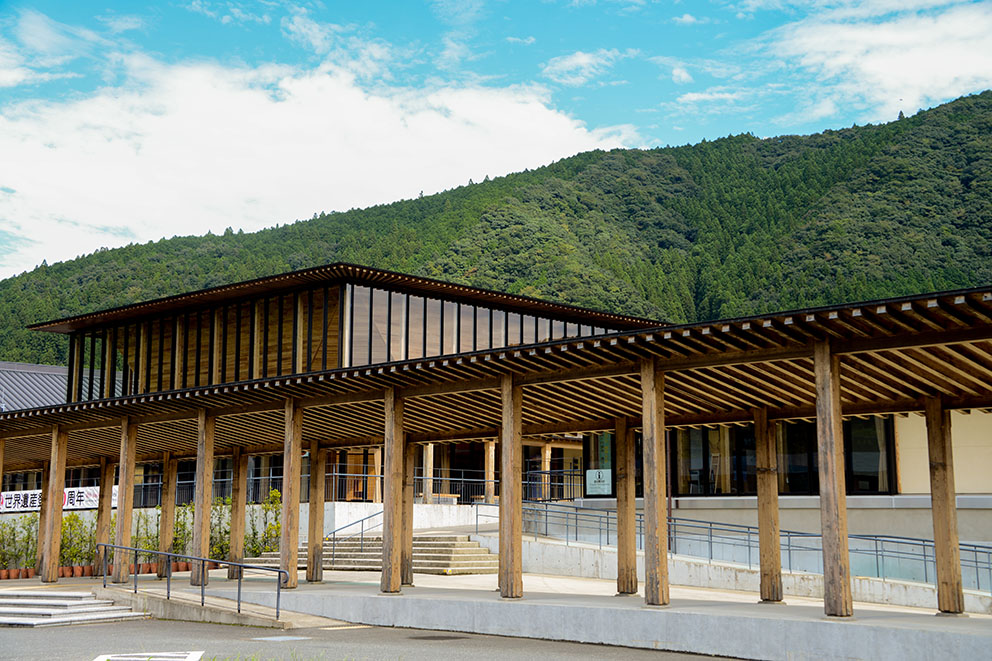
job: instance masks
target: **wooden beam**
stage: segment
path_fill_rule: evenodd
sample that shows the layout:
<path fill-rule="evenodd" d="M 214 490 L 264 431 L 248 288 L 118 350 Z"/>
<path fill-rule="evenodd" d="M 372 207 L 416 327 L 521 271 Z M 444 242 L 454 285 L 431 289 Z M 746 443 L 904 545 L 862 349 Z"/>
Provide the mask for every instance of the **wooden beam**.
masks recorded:
<path fill-rule="evenodd" d="M 612 377 L 638 374 L 638 363 L 625 361 L 617 364 L 561 370 L 557 370 L 552 373 L 545 372 L 523 375 L 517 378 L 520 386 L 525 386 Z"/>
<path fill-rule="evenodd" d="M 499 386 L 499 378 L 489 378 L 462 380 L 407 387 L 399 390 L 399 395 L 405 399 L 442 394 L 447 394 L 473 392 L 488 390 L 496 390 Z"/>
<path fill-rule="evenodd" d="M 853 614 L 846 503 L 844 448 L 840 393 L 840 358 L 833 354 L 829 342 L 816 342 L 814 349 L 814 366 L 816 390 L 816 405 L 818 454 L 825 611 L 828 616 L 848 617 Z"/>
<path fill-rule="evenodd" d="M 642 395 L 642 435 L 644 478 L 644 522 L 645 600 L 648 605 L 667 605 L 669 601 L 668 556 L 668 531 L 666 511 L 664 504 L 667 493 L 665 450 L 664 384 L 666 375 L 660 370 L 658 361 L 654 359 L 644 359 L 641 364 L 640 374 Z"/>
<path fill-rule="evenodd" d="M 934 330 L 920 333 L 895 335 L 891 337 L 849 340 L 836 343 L 833 347 L 834 355 L 890 350 L 904 348 L 915 348 L 976 342 L 992 340 L 992 326 L 981 326 L 970 328 L 951 330 Z"/>
<path fill-rule="evenodd" d="M 760 568 L 760 597 L 762 601 L 773 602 L 782 601 L 783 595 L 781 568 L 780 533 L 779 519 L 776 426 L 768 420 L 767 408 L 754 409 L 754 430 L 756 449 L 757 491 Z"/>
<path fill-rule="evenodd" d="M 159 533 L 159 551 L 166 552 L 172 552 L 174 539 L 177 475 L 177 468 L 178 460 L 171 457 L 170 453 L 167 451 L 162 454 L 162 479 Z M 167 574 L 167 561 L 171 560 L 164 557 L 158 557 L 158 565 L 157 574 L 159 578 L 165 578 Z"/>
<path fill-rule="evenodd" d="M 63 503 L 63 498 L 65 479 L 65 467 L 68 433 L 57 426 L 53 426 L 52 433 L 49 479 L 46 485 L 49 510 L 45 521 L 46 529 L 44 536 L 45 547 L 41 572 L 41 582 L 46 583 L 57 582 L 59 576 Z"/>
<path fill-rule="evenodd" d="M 500 386 L 502 407 L 501 460 L 501 490 L 499 508 L 499 541 L 500 567 L 499 585 L 502 598 L 519 598 L 523 596 L 522 573 L 522 388 L 514 383 L 513 375 L 503 375 Z"/>
<path fill-rule="evenodd" d="M 423 450 L 423 457 L 422 461 L 423 469 L 423 477 L 422 481 L 423 487 L 423 503 L 428 504 L 433 503 L 434 443 L 427 443 L 422 446 Z"/>
<path fill-rule="evenodd" d="M 133 503 L 136 445 L 138 428 L 126 417 L 121 419 L 121 440 L 118 471 L 117 509 L 115 541 L 116 546 L 131 546 L 132 509 Z M 113 554 L 114 559 L 112 579 L 113 583 L 125 583 L 130 575 L 129 566 L 133 556 L 123 551 L 118 551 Z"/>
<path fill-rule="evenodd" d="M 110 537 L 113 502 L 115 463 L 101 456 L 100 461 L 100 479 L 98 500 L 97 517 L 95 531 L 95 544 L 103 544 L 110 543 Z M 94 570 L 94 575 L 101 576 L 103 571 L 103 554 L 102 549 L 97 549 L 93 560 Z M 113 555 L 108 552 L 107 559 Z"/>
<path fill-rule="evenodd" d="M 635 482 L 636 461 L 633 430 L 628 429 L 626 417 L 617 417 L 615 425 L 615 435 L 617 451 L 617 471 L 616 478 L 617 500 L 617 562 L 618 566 L 617 583 L 617 594 L 637 594 L 638 582 L 636 567 L 636 505 Z"/>
<path fill-rule="evenodd" d="M 415 465 L 418 446 L 407 443 L 404 450 L 403 485 L 403 501 L 402 506 L 403 510 L 401 564 L 401 586 L 414 586 L 413 567 L 413 528 L 415 485 Z"/>
<path fill-rule="evenodd" d="M 231 499 L 229 561 L 240 562 L 244 561 L 247 493 L 248 467 L 249 455 L 239 447 L 234 447 L 232 458 L 232 494 Z M 228 566 L 228 579 L 238 579 L 243 573 L 241 567 Z"/>
<path fill-rule="evenodd" d="M 484 477 L 485 481 L 484 490 L 484 502 L 488 504 L 495 504 L 495 472 L 496 442 L 492 440 L 485 441 L 484 456 Z"/>
<path fill-rule="evenodd" d="M 325 487 L 325 479 L 327 450 L 319 448 L 319 441 L 316 437 L 311 440 L 310 451 L 310 467 L 308 517 L 308 540 L 307 571 L 306 578 L 307 582 L 322 582 L 323 576 L 323 554 Z"/>
<path fill-rule="evenodd" d="M 303 409 L 298 406 L 297 400 L 290 398 L 285 401 L 284 422 L 283 481 L 280 556 L 280 565 L 288 574 L 288 580 L 284 587 L 294 590 L 298 585 L 299 519 L 303 416 Z"/>
<path fill-rule="evenodd" d="M 401 588 L 402 571 L 401 562 L 402 534 L 402 499 L 404 468 L 403 409 L 403 399 L 397 397 L 394 389 L 388 387 L 385 391 L 384 405 L 385 421 L 384 427 L 383 524 L 383 556 L 380 588 L 383 593 L 398 593 Z"/>
<path fill-rule="evenodd" d="M 938 609 L 945 613 L 964 613 L 964 604 L 962 574 L 957 522 L 956 493 L 954 478 L 950 413 L 946 411 L 939 398 L 928 398 L 925 403 L 925 411 L 928 440 L 929 467 L 934 535 L 934 546 L 938 595 Z"/>
<path fill-rule="evenodd" d="M 42 471 L 40 502 L 40 508 L 37 534 L 35 568 L 36 574 L 40 574 L 43 566 L 43 558 L 45 546 L 45 534 L 47 530 L 46 520 L 49 512 L 49 503 L 47 486 L 50 478 L 50 462 L 46 460 L 43 465 Z"/>
<path fill-rule="evenodd" d="M 191 555 L 209 558 L 210 546 L 210 516 L 212 505 L 213 476 L 214 468 L 214 442 L 215 420 L 204 408 L 197 411 L 197 448 L 194 490 L 194 507 Z M 195 562 L 191 565 L 190 584 L 196 586 L 208 582 L 209 576 L 202 562 Z"/>

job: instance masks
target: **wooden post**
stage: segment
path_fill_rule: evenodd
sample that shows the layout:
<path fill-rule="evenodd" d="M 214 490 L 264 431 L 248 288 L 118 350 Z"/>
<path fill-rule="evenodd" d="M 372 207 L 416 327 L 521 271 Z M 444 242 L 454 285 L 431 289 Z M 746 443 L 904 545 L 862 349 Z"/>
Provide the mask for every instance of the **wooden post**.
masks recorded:
<path fill-rule="evenodd" d="M 248 466 L 249 456 L 241 447 L 235 447 L 233 451 L 232 466 L 232 486 L 229 553 L 229 561 L 240 562 L 244 561 L 247 490 Z M 228 566 L 228 579 L 238 579 L 243 573 L 240 567 Z"/>
<path fill-rule="evenodd" d="M 636 569 L 636 504 L 635 481 L 636 462 L 633 431 L 627 429 L 626 418 L 618 417 L 615 421 L 615 434 L 617 450 L 617 560 L 618 564 L 617 585 L 618 594 L 636 594 L 638 587 L 638 581 Z"/>
<path fill-rule="evenodd" d="M 159 531 L 159 550 L 163 552 L 172 552 L 174 537 L 177 478 L 177 460 L 171 458 L 170 452 L 164 452 L 162 460 L 163 467 Z M 167 574 L 166 564 L 173 560 L 162 555 L 158 560 L 157 576 L 164 579 Z"/>
<path fill-rule="evenodd" d="M 541 447 L 541 496 L 542 500 L 546 501 L 550 500 L 551 494 L 550 488 L 551 452 L 552 448 L 549 442 L 545 442 Z"/>
<path fill-rule="evenodd" d="M 423 445 L 423 477 L 422 481 L 423 489 L 423 498 L 422 502 L 426 504 L 433 504 L 433 475 L 434 453 L 434 443 L 427 443 Z"/>
<path fill-rule="evenodd" d="M 488 504 L 495 504 L 495 472 L 496 440 L 485 441 L 484 469 L 485 485 L 484 498 L 484 502 Z"/>
<path fill-rule="evenodd" d="M 384 399 L 385 422 L 384 427 L 384 441 L 383 556 L 380 588 L 383 593 L 400 593 L 402 578 L 401 555 L 403 531 L 402 526 L 402 499 L 404 467 L 403 400 L 395 395 L 395 388 L 386 388 Z"/>
<path fill-rule="evenodd" d="M 67 403 L 78 401 L 78 395 L 82 376 L 83 350 L 84 343 L 81 335 L 74 335 L 69 337 L 71 345 L 70 354 L 73 357 L 71 362 L 68 366 L 69 391 L 68 392 Z M 127 384 L 125 384 L 125 389 L 127 388 Z"/>
<path fill-rule="evenodd" d="M 46 486 L 49 510 L 45 520 L 46 528 L 44 536 L 45 549 L 42 556 L 41 581 L 46 583 L 57 582 L 60 564 L 61 534 L 64 494 L 65 472 L 68 432 L 56 425 L 52 430 L 49 478 Z"/>
<path fill-rule="evenodd" d="M 111 342 L 110 332 L 108 331 L 104 338 L 103 355 L 104 373 L 102 376 L 101 398 L 111 398 L 115 384 L 114 379 L 109 378 L 116 372 L 112 367 L 116 358 L 116 353 L 115 348 Z"/>
<path fill-rule="evenodd" d="M 310 445 L 310 474 L 309 487 L 308 540 L 307 574 L 305 579 L 309 582 L 321 582 L 323 577 L 323 559 L 322 555 L 324 538 L 324 522 L 326 451 L 320 448 L 318 440 L 315 436 Z"/>
<path fill-rule="evenodd" d="M 43 465 L 41 481 L 40 507 L 36 547 L 35 572 L 40 575 L 43 565 L 43 559 L 45 544 L 45 534 L 47 530 L 46 520 L 49 512 L 49 503 L 47 486 L 50 478 L 50 463 L 46 460 Z"/>
<path fill-rule="evenodd" d="M 285 406 L 285 429 L 284 442 L 282 512 L 280 553 L 281 567 L 289 573 L 289 579 L 284 587 L 292 589 L 298 587 L 299 523 L 302 440 L 303 410 L 295 399 L 287 399 Z"/>
<path fill-rule="evenodd" d="M 777 454 L 775 424 L 769 422 L 766 408 L 754 409 L 754 429 L 756 449 L 757 492 L 760 566 L 760 601 L 771 602 L 781 602 L 783 597 L 781 562 L 778 493 Z"/>
<path fill-rule="evenodd" d="M 372 503 L 382 503 L 382 481 L 383 467 L 382 460 L 383 456 L 382 447 L 380 446 L 373 449 L 373 472 Z"/>
<path fill-rule="evenodd" d="M 105 457 L 100 457 L 100 488 L 98 498 L 98 508 L 95 535 L 95 544 L 105 544 L 110 542 L 110 529 L 112 516 L 113 502 L 114 471 L 116 465 Z M 103 555 L 102 549 L 97 549 L 93 560 L 94 570 L 94 575 L 102 575 L 103 567 L 102 561 Z M 108 552 L 108 559 L 113 555 Z"/>
<path fill-rule="evenodd" d="M 519 598 L 523 596 L 522 573 L 522 387 L 514 384 L 512 374 L 503 374 L 500 382 L 502 406 L 501 427 L 501 491 L 499 507 L 499 542 L 500 566 L 499 585 L 502 598 Z"/>
<path fill-rule="evenodd" d="M 666 511 L 664 501 L 667 491 L 667 469 L 665 459 L 664 398 L 664 373 L 658 369 L 656 359 L 646 359 L 641 362 L 640 374 L 642 394 L 642 431 L 644 478 L 644 498 L 645 600 L 648 605 L 667 605 L 669 601 L 668 558 L 668 531 Z"/>
<path fill-rule="evenodd" d="M 210 518 L 212 503 L 214 460 L 214 435 L 215 419 L 204 409 L 197 409 L 197 442 L 196 469 L 194 489 L 194 515 L 192 535 L 192 555 L 207 558 L 210 551 Z M 201 577 L 205 585 L 210 580 L 208 575 L 199 562 L 192 562 L 191 566 L 190 583 L 195 586 L 200 585 Z"/>
<path fill-rule="evenodd" d="M 956 494 L 953 467 L 952 442 L 950 415 L 939 398 L 927 398 L 925 404 L 926 423 L 928 438 L 929 468 L 934 536 L 934 546 L 938 594 L 938 609 L 944 613 L 964 613 L 962 573 L 957 523 Z"/>
<path fill-rule="evenodd" d="M 853 615 L 852 594 L 849 560 L 842 420 L 840 393 L 840 359 L 832 354 L 828 341 L 819 341 L 814 344 L 814 369 L 815 375 L 819 476 L 825 612 L 828 616 L 846 617 Z"/>
<path fill-rule="evenodd" d="M 413 586 L 413 527 L 415 484 L 415 468 L 417 448 L 416 444 L 407 444 L 404 451 L 403 490 L 403 535 L 401 557 L 401 585 L 406 586 Z"/>
<path fill-rule="evenodd" d="M 210 367 L 211 373 L 210 384 L 216 384 L 220 383 L 222 367 L 226 360 L 223 350 L 223 323 L 224 319 L 222 307 L 219 307 L 213 312 L 211 330 L 214 348 L 213 355 L 213 361 Z"/>
<path fill-rule="evenodd" d="M 117 521 L 115 536 L 115 544 L 119 546 L 131 546 L 131 532 L 137 433 L 138 428 L 125 416 L 121 422 L 121 446 L 118 466 Z M 129 565 L 133 560 L 133 555 L 123 551 L 114 551 L 112 582 L 122 583 L 127 581 L 130 573 Z"/>
<path fill-rule="evenodd" d="M 306 331 L 306 317 L 304 307 L 306 297 L 300 293 L 296 293 L 295 298 L 294 318 L 295 320 L 295 336 L 294 341 L 297 348 L 293 369 L 294 373 L 303 373 L 307 362 Z M 387 343 L 389 342 L 388 333 L 387 331 Z"/>
<path fill-rule="evenodd" d="M 252 379 L 258 379 L 262 377 L 263 371 L 264 328 L 263 324 L 265 299 L 254 302 L 255 315 L 253 327 L 253 333 L 254 337 L 251 349 L 252 355 L 253 370 L 251 376 Z"/>
<path fill-rule="evenodd" d="M 184 374 L 183 367 L 183 355 L 186 329 L 184 326 L 182 315 L 177 314 L 174 323 L 174 335 L 176 339 L 174 343 L 176 350 L 176 354 L 173 358 L 173 367 L 171 379 L 171 389 L 176 390 L 182 388 L 182 383 Z"/>
<path fill-rule="evenodd" d="M 135 350 L 135 360 L 137 376 L 137 384 L 135 390 L 135 395 L 146 392 L 145 385 L 150 367 L 146 361 L 148 343 L 150 342 L 150 322 L 139 322 L 138 338 L 139 343 Z"/>

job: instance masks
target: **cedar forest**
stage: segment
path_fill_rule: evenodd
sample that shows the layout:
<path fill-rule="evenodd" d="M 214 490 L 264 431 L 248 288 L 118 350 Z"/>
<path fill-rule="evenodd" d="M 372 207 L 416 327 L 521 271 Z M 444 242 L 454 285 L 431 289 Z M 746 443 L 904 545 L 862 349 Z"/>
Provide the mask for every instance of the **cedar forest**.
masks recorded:
<path fill-rule="evenodd" d="M 763 139 L 746 133 L 690 146 L 586 152 L 539 168 L 431 195 L 360 210 L 314 214 L 313 218 L 256 232 L 174 238 L 100 251 L 74 260 L 40 267 L 0 282 L 0 360 L 65 364 L 68 344 L 63 336 L 24 330 L 27 324 L 332 262 L 350 262 L 610 311 L 676 322 L 688 322 L 992 284 L 992 90 L 885 124 Z"/>

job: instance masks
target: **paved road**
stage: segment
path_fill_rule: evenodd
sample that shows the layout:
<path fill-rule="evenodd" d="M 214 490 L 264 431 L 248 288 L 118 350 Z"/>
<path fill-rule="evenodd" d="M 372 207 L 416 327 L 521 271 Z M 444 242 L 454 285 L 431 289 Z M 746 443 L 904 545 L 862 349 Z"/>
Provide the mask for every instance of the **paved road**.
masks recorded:
<path fill-rule="evenodd" d="M 103 654 L 166 652 L 205 650 L 204 659 L 254 661 L 278 659 L 335 661 L 346 659 L 350 661 L 381 659 L 427 660 L 448 659 L 540 659 L 546 661 L 581 659 L 609 659 L 667 661 L 682 659 L 699 661 L 702 657 L 664 652 L 592 645 L 422 630 L 370 627 L 340 624 L 337 628 L 281 630 L 169 621 L 146 620 L 135 622 L 32 629 L 0 628 L 0 659 L 22 661 L 60 659 L 90 661 Z"/>

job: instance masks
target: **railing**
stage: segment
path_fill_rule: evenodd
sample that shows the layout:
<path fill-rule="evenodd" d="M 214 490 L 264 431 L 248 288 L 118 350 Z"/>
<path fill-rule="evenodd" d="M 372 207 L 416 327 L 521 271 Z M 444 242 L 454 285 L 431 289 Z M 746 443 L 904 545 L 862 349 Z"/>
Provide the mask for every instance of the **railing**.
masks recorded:
<path fill-rule="evenodd" d="M 344 542 L 358 536 L 360 541 L 360 552 L 364 552 L 365 538 L 365 533 L 380 527 L 383 525 L 383 510 L 367 516 L 334 530 L 323 538 L 326 542 L 329 538 L 332 544 L 330 563 L 333 567 L 336 549 L 336 545 L 338 541 Z M 355 526 L 360 526 L 360 530 L 339 540 L 338 537 L 339 533 Z M 371 523 L 377 517 L 381 518 L 377 523 Z"/>
<path fill-rule="evenodd" d="M 935 583 L 936 576 L 933 540 L 879 535 L 848 535 L 852 575 L 927 583 Z M 673 517 L 668 520 L 669 553 L 738 564 L 753 568 L 759 564 L 758 527 Z M 555 503 L 528 503 L 523 506 L 524 532 L 574 542 L 597 544 L 600 548 L 616 545 L 616 512 Z M 822 537 L 818 534 L 784 530 L 780 538 L 783 570 L 822 574 Z M 969 589 L 992 592 L 992 545 L 960 543 L 963 585 Z M 482 520 L 499 518 L 496 513 L 480 504 L 476 511 L 476 529 L 478 533 Z M 635 541 L 637 548 L 643 548 L 644 522 L 642 514 L 637 514 L 635 520 Z"/>
<path fill-rule="evenodd" d="M 189 555 L 110 544 L 99 543 L 96 546 L 102 560 L 103 588 L 107 587 L 108 550 L 113 549 L 120 551 L 134 553 L 134 568 L 137 569 L 139 554 L 159 556 L 166 558 L 166 599 L 171 599 L 172 559 L 192 560 L 198 564 L 200 575 L 199 579 L 201 608 L 205 603 L 205 588 L 209 562 L 239 568 L 237 582 L 237 613 L 241 613 L 242 580 L 245 569 L 276 572 L 276 590 L 275 619 L 279 620 L 281 592 L 282 585 L 288 582 L 288 572 L 280 568 L 254 565 L 226 560 L 219 560 Z M 133 591 L 136 595 L 138 589 L 138 571 L 133 571 Z"/>

